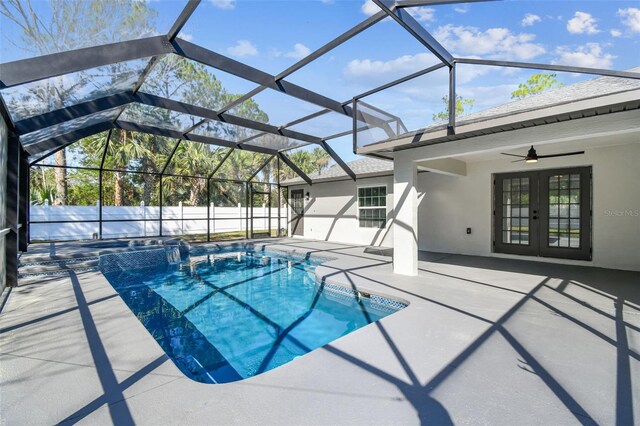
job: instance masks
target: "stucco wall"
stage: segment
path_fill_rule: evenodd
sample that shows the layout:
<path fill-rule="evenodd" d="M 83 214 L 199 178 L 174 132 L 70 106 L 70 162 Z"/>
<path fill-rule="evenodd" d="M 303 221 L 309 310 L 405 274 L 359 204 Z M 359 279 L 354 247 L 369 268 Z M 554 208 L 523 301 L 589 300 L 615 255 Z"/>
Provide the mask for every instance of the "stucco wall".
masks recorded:
<path fill-rule="evenodd" d="M 546 159 L 534 165 L 513 164 L 503 159 L 489 161 L 467 162 L 467 176 L 460 177 L 431 173 L 418 173 L 418 242 L 420 250 L 486 256 L 505 256 L 492 253 L 492 174 L 504 172 L 582 166 L 591 166 L 593 174 L 593 205 L 592 262 L 569 261 L 544 258 L 544 261 L 574 263 L 629 270 L 640 270 L 640 167 L 636 164 L 640 158 L 640 143 L 587 149 L 584 155 L 570 157 Z M 391 226 L 393 216 L 392 207 L 393 176 L 359 180 L 319 183 L 310 186 L 295 186 L 290 189 L 303 189 L 310 192 L 310 200 L 305 202 L 304 237 L 337 242 L 393 247 L 393 238 Z M 388 188 L 387 207 L 388 229 L 381 230 L 359 228 L 356 216 L 356 186 L 384 183 Z M 472 228 L 472 234 L 466 234 L 466 227 Z"/>
<path fill-rule="evenodd" d="M 0 229 L 6 229 L 6 184 L 8 131 L 6 124 L 0 116 Z M 3 235 L 0 239 L 0 295 L 2 292 L 6 284 L 6 266 L 5 243 L 5 238 Z"/>
<path fill-rule="evenodd" d="M 419 248 L 423 250 L 488 256 L 492 255 L 492 173 L 578 166 L 592 166 L 593 178 L 593 256 L 591 264 L 595 266 L 633 270 L 640 270 L 640 168 L 637 163 L 640 158 L 640 144 L 635 144 L 587 149 L 584 155 L 570 157 L 546 159 L 534 165 L 513 164 L 502 159 L 467 163 L 467 175 L 462 178 L 431 173 L 419 175 L 419 191 L 425 194 L 419 209 Z M 465 233 L 467 226 L 473 228 L 470 236 Z"/>
<path fill-rule="evenodd" d="M 393 198 L 393 180 L 392 176 L 359 179 L 357 183 L 351 180 L 323 183 L 317 183 L 312 186 L 305 185 L 293 186 L 289 190 L 302 189 L 310 194 L 310 199 L 304 202 L 305 215 L 304 220 L 304 238 L 355 244 L 378 246 L 392 246 L 393 242 L 391 229 Z M 357 218 L 357 200 L 356 195 L 358 186 L 373 186 L 378 184 L 387 186 L 387 225 L 385 229 L 360 228 Z M 290 211 L 288 217 L 292 217 Z"/>

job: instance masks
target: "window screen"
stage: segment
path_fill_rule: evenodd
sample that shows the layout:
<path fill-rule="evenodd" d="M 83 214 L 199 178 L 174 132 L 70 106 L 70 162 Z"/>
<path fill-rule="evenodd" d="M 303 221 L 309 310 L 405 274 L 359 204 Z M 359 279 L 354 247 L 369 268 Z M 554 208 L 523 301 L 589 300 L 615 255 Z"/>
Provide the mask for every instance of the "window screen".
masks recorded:
<path fill-rule="evenodd" d="M 375 187 L 362 187 L 358 188 L 358 212 L 359 226 L 362 228 L 384 228 L 386 225 L 386 186 L 377 186 Z"/>

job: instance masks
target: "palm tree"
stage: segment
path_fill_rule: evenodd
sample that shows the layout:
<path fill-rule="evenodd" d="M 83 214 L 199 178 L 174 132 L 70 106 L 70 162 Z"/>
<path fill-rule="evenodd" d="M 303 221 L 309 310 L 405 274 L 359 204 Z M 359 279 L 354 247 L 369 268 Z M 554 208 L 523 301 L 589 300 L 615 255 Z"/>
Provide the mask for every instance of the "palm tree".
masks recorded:
<path fill-rule="evenodd" d="M 313 150 L 310 155 L 311 156 L 311 160 L 317 170 L 314 170 L 319 173 L 326 168 L 327 168 L 331 160 L 331 158 L 327 152 L 323 148 L 318 147 Z"/>
<path fill-rule="evenodd" d="M 112 139 L 109 145 L 107 156 L 109 158 L 110 164 L 117 171 L 114 173 L 115 177 L 114 188 L 114 206 L 120 206 L 124 205 L 124 186 L 125 170 L 129 169 L 132 161 L 140 160 L 149 156 L 151 152 L 148 148 L 129 131 L 119 130 L 112 135 Z"/>
<path fill-rule="evenodd" d="M 194 206 L 201 205 L 206 198 L 207 179 L 205 179 L 211 172 L 217 163 L 216 160 L 219 155 L 220 149 L 212 150 L 210 145 L 194 142 L 182 142 L 175 153 L 172 159 L 170 170 L 171 174 L 191 176 L 200 176 L 203 178 L 188 179 L 169 179 L 165 180 L 165 189 L 168 197 L 173 198 L 177 201 L 188 194 L 188 201 L 189 205 Z M 177 183 L 182 183 L 182 185 L 177 185 Z"/>

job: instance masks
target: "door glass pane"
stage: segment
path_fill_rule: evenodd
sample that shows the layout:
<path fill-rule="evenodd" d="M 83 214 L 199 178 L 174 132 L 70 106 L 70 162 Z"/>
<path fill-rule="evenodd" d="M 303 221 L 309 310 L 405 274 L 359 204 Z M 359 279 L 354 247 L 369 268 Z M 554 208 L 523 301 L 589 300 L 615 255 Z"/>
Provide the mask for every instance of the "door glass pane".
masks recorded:
<path fill-rule="evenodd" d="M 529 178 L 504 178 L 502 185 L 503 215 L 502 228 L 502 242 L 510 244 L 529 245 L 529 189 L 530 185 Z"/>
<path fill-rule="evenodd" d="M 580 174 L 564 174 L 549 177 L 548 183 L 549 189 L 549 212 L 548 247 L 580 248 Z"/>
<path fill-rule="evenodd" d="M 292 201 L 291 205 L 293 212 L 297 215 L 301 215 L 303 211 L 303 192 L 301 191 L 294 191 L 296 192 L 292 192 Z"/>

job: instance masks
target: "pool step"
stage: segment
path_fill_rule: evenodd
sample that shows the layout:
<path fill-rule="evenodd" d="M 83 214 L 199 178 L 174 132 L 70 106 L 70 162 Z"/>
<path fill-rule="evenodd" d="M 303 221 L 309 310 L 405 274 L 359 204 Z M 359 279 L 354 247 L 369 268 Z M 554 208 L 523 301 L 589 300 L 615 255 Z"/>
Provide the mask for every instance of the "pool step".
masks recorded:
<path fill-rule="evenodd" d="M 31 261 L 19 264 L 18 271 L 18 278 L 24 278 L 50 276 L 59 276 L 68 275 L 69 271 L 78 272 L 83 272 L 93 270 L 97 270 L 99 261 L 98 256 L 82 257 L 54 260 Z"/>

